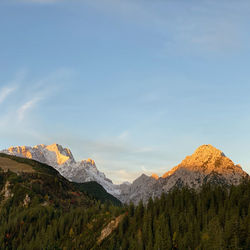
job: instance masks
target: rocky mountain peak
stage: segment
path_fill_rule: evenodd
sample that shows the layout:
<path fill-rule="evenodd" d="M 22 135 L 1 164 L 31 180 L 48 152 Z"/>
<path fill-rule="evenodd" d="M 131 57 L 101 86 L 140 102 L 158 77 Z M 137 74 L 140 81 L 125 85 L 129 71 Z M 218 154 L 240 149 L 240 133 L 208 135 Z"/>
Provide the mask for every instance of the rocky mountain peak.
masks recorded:
<path fill-rule="evenodd" d="M 89 158 L 86 160 L 82 160 L 83 163 L 87 163 L 89 165 L 96 166 L 95 163 L 95 161 L 93 159 Z"/>
<path fill-rule="evenodd" d="M 210 157 L 225 157 L 225 154 L 220 150 L 209 144 L 204 144 L 206 145 L 201 145 L 201 146 L 197 148 L 192 156 L 201 158 L 201 160 L 208 159 Z"/>
<path fill-rule="evenodd" d="M 157 180 L 159 179 L 159 176 L 156 174 L 154 173 L 150 176 L 153 178 Z"/>
<path fill-rule="evenodd" d="M 221 174 L 226 175 L 235 173 L 244 175 L 244 171 L 242 169 L 239 165 L 235 165 L 232 160 L 225 156 L 225 154 L 220 150 L 211 145 L 203 145 L 197 148 L 193 154 L 187 157 L 178 165 L 166 173 L 161 177 L 166 178 L 172 175 L 177 171 L 181 170 L 181 169 L 195 172 L 199 172 L 206 175 L 213 173 Z"/>
<path fill-rule="evenodd" d="M 192 171 L 199 171 L 208 174 L 212 172 L 216 172 L 220 174 L 226 174 L 229 172 L 235 172 L 242 171 L 240 166 L 239 165 L 235 165 L 232 160 L 225 156 L 223 152 L 216 148 L 211 145 L 203 145 L 196 149 L 196 150 L 191 156 L 187 156 L 177 167 L 177 169 L 181 168 L 185 168 Z"/>
<path fill-rule="evenodd" d="M 49 145 L 45 147 L 48 151 L 54 152 L 56 155 L 57 160 L 57 164 L 60 165 L 64 164 L 65 162 L 69 160 L 73 160 L 73 156 L 71 152 L 68 148 L 64 148 L 60 145 L 55 143 L 50 145 Z"/>
<path fill-rule="evenodd" d="M 19 146 L 15 147 L 9 147 L 7 150 L 8 153 L 13 154 L 17 154 L 23 157 L 31 159 L 32 157 L 32 155 L 30 151 L 29 152 L 29 147 L 23 146 Z"/>
<path fill-rule="evenodd" d="M 1 151 L 4 153 L 10 154 L 23 157 L 37 160 L 43 163 L 45 163 L 54 167 L 62 165 L 66 163 L 70 163 L 75 162 L 74 158 L 71 152 L 68 148 L 64 148 L 60 145 L 55 143 L 54 144 L 48 145 L 40 144 L 33 147 L 27 146 L 15 146 Z"/>

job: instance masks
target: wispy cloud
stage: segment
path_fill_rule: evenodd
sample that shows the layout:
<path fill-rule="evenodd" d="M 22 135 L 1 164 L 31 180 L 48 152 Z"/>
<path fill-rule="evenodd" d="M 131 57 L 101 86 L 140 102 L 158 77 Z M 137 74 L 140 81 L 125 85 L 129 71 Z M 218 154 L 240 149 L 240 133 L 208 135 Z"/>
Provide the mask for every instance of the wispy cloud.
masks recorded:
<path fill-rule="evenodd" d="M 159 175 L 157 176 L 162 176 L 163 174 L 169 170 L 169 168 L 164 167 L 156 168 L 153 166 L 151 166 L 151 169 L 149 169 L 144 166 L 139 167 L 135 165 L 133 169 L 129 169 L 128 167 L 124 167 L 119 169 L 105 168 L 104 171 L 105 175 L 113 181 L 114 181 L 115 184 L 120 184 L 127 181 L 132 183 L 134 180 L 143 174 L 145 174 L 149 176 L 151 176 L 153 173 Z M 100 166 L 97 167 L 100 168 Z"/>
<path fill-rule="evenodd" d="M 109 171 L 108 170 L 106 174 L 110 176 L 114 181 L 115 179 L 115 184 L 119 184 L 125 182 L 133 182 L 139 175 L 140 177 L 140 173 L 136 171 L 129 171 L 126 169 L 121 169 L 119 170 Z"/>
<path fill-rule="evenodd" d="M 130 134 L 128 130 L 126 130 L 122 132 L 118 137 L 118 139 L 123 140 L 124 140 L 128 139 Z"/>
<path fill-rule="evenodd" d="M 3 87 L 0 91 L 0 104 L 3 103 L 8 96 L 18 88 L 16 87 Z"/>
<path fill-rule="evenodd" d="M 19 121 L 22 121 L 27 113 L 27 112 L 33 108 L 34 108 L 35 104 L 36 104 L 42 99 L 40 98 L 34 98 L 30 100 L 25 103 L 19 108 L 17 112 Z"/>
<path fill-rule="evenodd" d="M 0 114 L 0 136 L 3 141 L 5 137 L 7 141 L 15 141 L 19 144 L 24 144 L 25 142 L 29 145 L 34 143 L 40 143 L 48 141 L 47 135 L 43 130 L 45 119 L 44 114 L 42 109 L 38 109 L 42 102 L 48 101 L 59 94 L 64 88 L 73 71 L 65 69 L 59 69 L 45 76 L 34 79 L 28 71 L 18 71 L 14 80 L 7 84 L 4 88 L 0 89 L 1 102 L 5 105 L 1 105 Z M 36 119 L 33 119 L 35 115 Z"/>

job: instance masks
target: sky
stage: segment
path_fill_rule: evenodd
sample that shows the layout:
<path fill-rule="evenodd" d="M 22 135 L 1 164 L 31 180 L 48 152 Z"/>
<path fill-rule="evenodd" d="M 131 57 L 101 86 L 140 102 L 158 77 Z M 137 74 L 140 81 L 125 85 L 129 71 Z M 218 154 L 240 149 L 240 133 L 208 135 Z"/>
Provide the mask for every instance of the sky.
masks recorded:
<path fill-rule="evenodd" d="M 175 166 L 186 156 L 192 154 L 197 147 L 204 144 L 211 144 L 223 151 L 226 155 L 250 174 L 250 34 L 249 30 L 250 16 L 250 1 L 212 0 L 158 0 L 154 1 L 144 0 L 0 0 L 0 149 L 20 145 L 31 145 L 57 143 L 69 148 L 77 160 L 93 158 L 99 170 L 103 172 L 116 183 L 133 180 L 143 173 L 148 174 L 156 173 L 161 175 Z"/>

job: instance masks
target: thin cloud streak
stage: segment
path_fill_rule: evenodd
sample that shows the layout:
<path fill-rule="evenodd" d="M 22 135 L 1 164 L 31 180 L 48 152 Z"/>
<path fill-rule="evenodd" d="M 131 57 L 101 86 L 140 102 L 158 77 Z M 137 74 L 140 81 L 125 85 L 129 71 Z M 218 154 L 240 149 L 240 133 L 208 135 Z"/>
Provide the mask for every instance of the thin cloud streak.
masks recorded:
<path fill-rule="evenodd" d="M 59 69 L 35 79 L 30 76 L 32 76 L 28 70 L 20 70 L 13 74 L 16 78 L 1 88 L 0 89 L 0 93 L 2 104 L 0 110 L 0 127 L 1 147 L 2 149 L 12 145 L 34 145 L 49 141 L 47 131 L 44 131 L 44 113 L 40 106 L 42 102 L 46 101 L 50 102 L 53 98 L 58 96 L 71 78 L 74 73 L 73 69 L 63 68 Z"/>
<path fill-rule="evenodd" d="M 8 96 L 18 88 L 16 87 L 5 87 L 1 89 L 0 94 L 0 104 L 3 103 Z"/>
<path fill-rule="evenodd" d="M 127 130 L 125 131 L 123 131 L 118 137 L 118 139 L 123 141 L 124 140 L 128 139 L 130 135 L 129 131 Z"/>
<path fill-rule="evenodd" d="M 19 108 L 17 112 L 19 121 L 22 121 L 27 113 L 27 112 L 33 108 L 35 104 L 41 100 L 41 98 L 35 98 L 25 103 Z"/>
<path fill-rule="evenodd" d="M 61 89 L 63 85 L 64 87 L 64 82 L 61 80 L 71 76 L 73 72 L 72 70 L 64 69 L 60 69 L 38 80 L 32 80 L 32 82 L 28 79 L 23 79 L 23 72 L 21 75 L 22 84 L 19 80 L 15 80 L 15 85 L 10 87 L 6 86 L 0 90 L 0 104 L 5 101 L 8 101 L 5 107 L 5 111 L 2 109 L 2 118 L 5 112 L 5 121 L 9 121 L 9 125 L 13 125 L 13 120 L 22 121 L 28 113 L 30 111 L 31 111 L 36 104 L 42 100 L 50 98 L 54 95 L 58 93 L 58 85 Z M 15 93 L 14 97 L 17 97 L 13 101 L 9 102 L 7 97 L 18 89 L 20 89 L 19 93 Z M 29 97 L 32 96 L 32 98 Z"/>

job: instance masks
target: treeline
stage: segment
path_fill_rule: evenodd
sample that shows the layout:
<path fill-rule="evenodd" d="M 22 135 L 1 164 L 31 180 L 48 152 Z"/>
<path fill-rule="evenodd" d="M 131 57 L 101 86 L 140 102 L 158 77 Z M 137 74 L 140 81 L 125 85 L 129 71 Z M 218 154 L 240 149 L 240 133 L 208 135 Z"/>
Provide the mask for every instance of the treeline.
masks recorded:
<path fill-rule="evenodd" d="M 192 190 L 184 188 L 180 190 L 177 189 L 168 194 L 163 194 L 160 199 L 154 200 L 150 199 L 146 207 L 141 203 L 136 208 L 132 203 L 128 208 L 128 214 L 120 224 L 118 229 L 113 233 L 111 237 L 103 242 L 102 249 L 131 249 L 142 250 L 189 249 L 202 249 L 206 250 L 211 249 L 217 250 L 222 249 L 230 249 L 234 250 L 241 249 L 250 249 L 250 182 L 246 181 L 238 186 L 233 186 L 229 189 L 225 187 L 205 185 L 199 193 Z"/>

